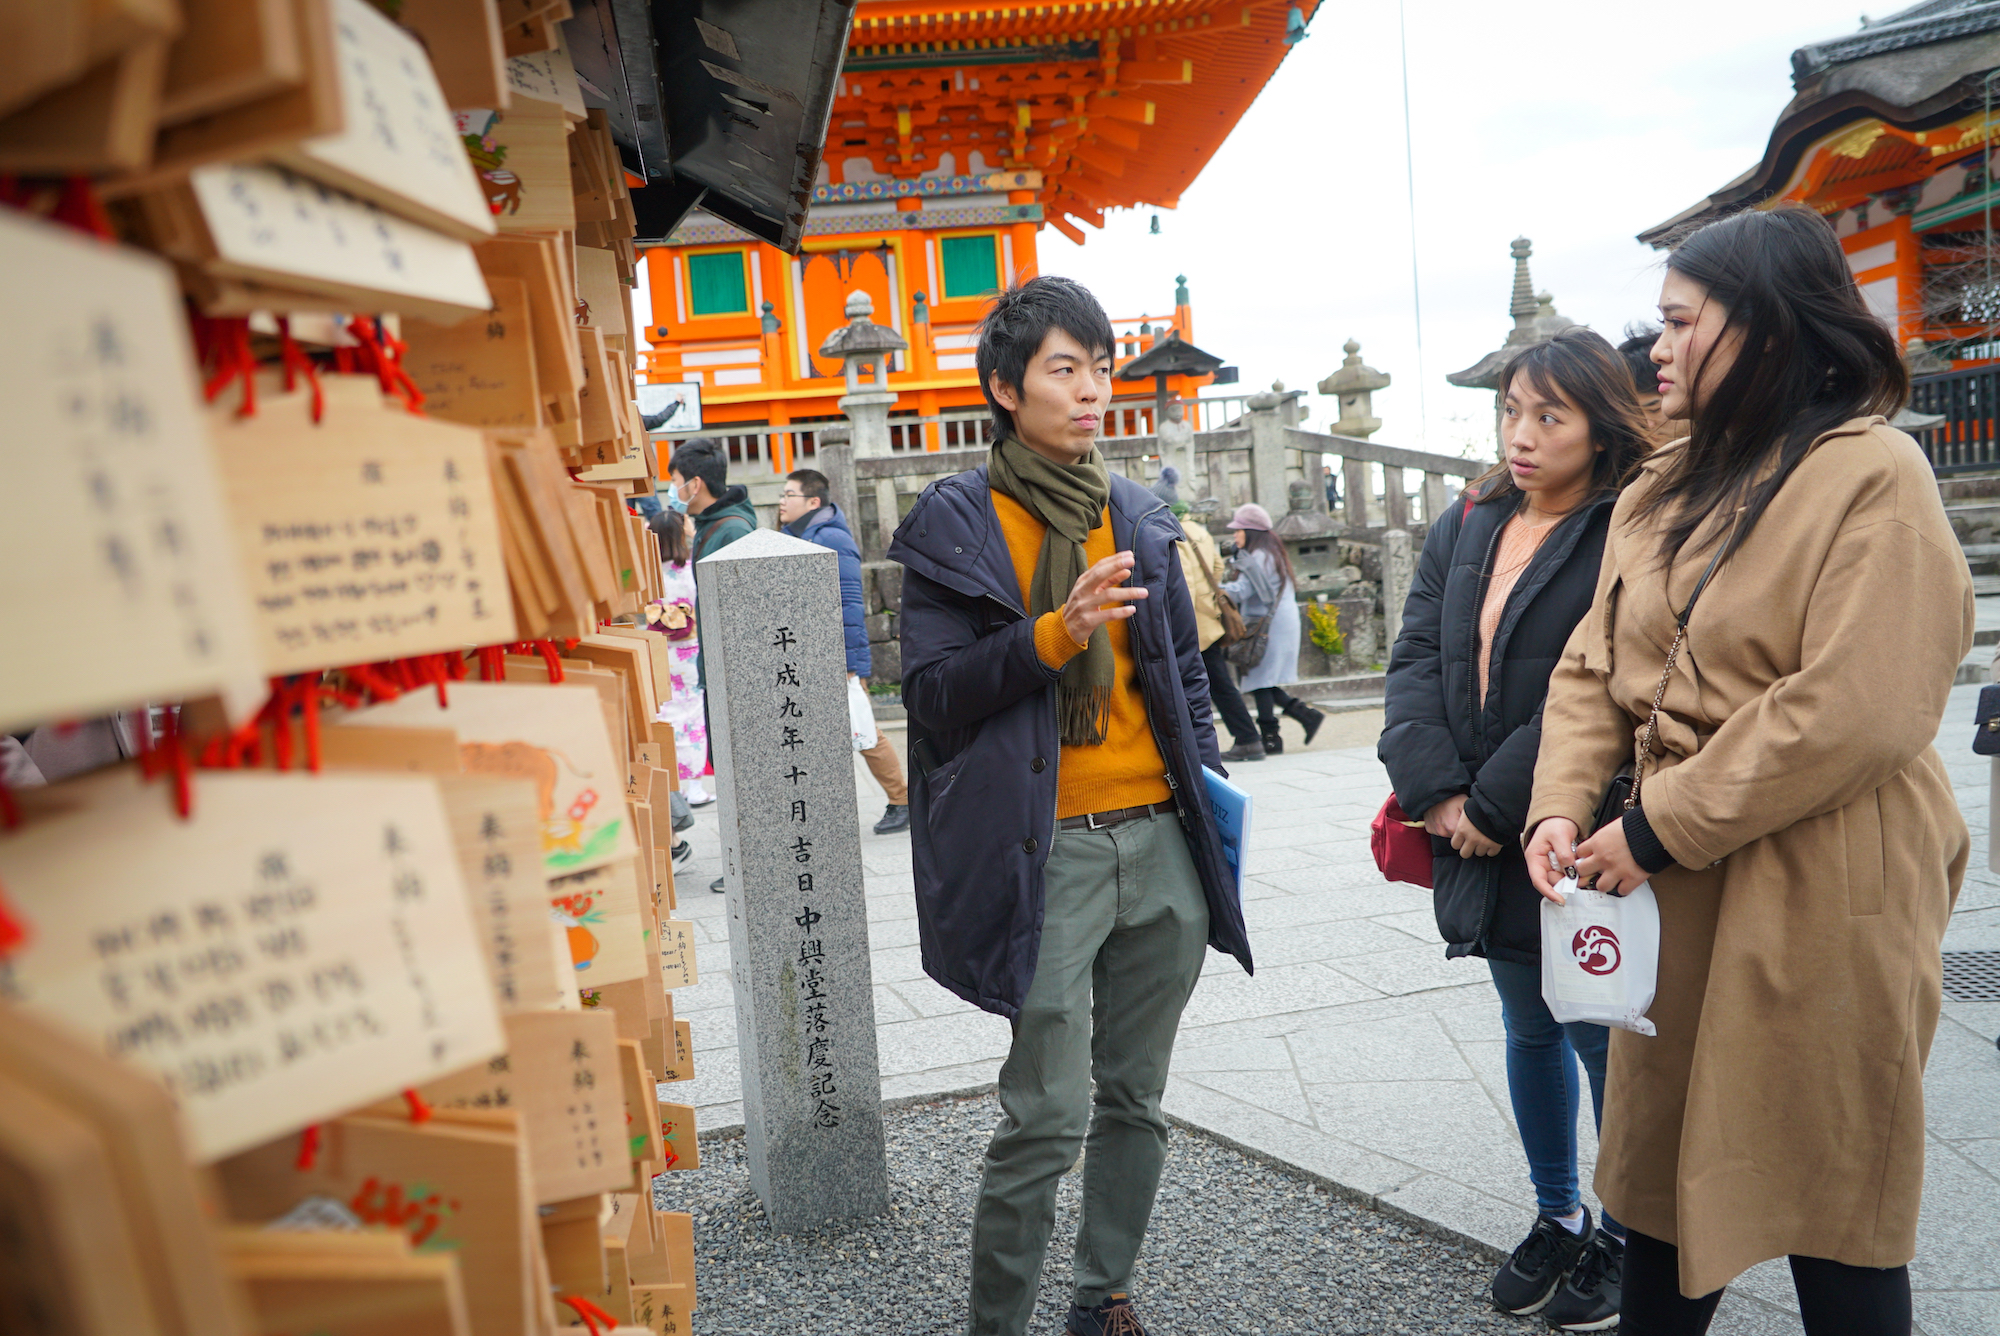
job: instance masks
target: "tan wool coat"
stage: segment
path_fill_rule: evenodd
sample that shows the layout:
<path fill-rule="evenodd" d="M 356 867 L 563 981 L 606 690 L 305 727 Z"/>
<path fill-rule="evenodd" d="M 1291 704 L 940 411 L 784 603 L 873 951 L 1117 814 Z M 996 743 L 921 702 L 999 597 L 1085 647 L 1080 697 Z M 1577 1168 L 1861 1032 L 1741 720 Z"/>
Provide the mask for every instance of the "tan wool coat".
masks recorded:
<path fill-rule="evenodd" d="M 1754 1263 L 1788 1253 L 1885 1268 L 1913 1258 L 1924 1161 L 1922 1069 L 1940 1012 L 1942 937 L 1966 867 L 1969 840 L 1934 740 L 1957 666 L 1973 642 L 1971 582 L 1926 460 L 1910 438 L 1875 417 L 1853 420 L 1816 441 L 1740 550 L 1719 567 L 1696 605 L 1641 789 L 1641 807 L 1675 865 L 1651 878 L 1662 918 L 1656 1038 L 1613 1030 L 1596 1186 L 1608 1210 L 1632 1228 L 1680 1246 L 1680 1289 L 1691 1298 L 1717 1290 Z M 1713 551 L 1660 567 L 1653 523 L 1635 524 L 1634 507 L 1682 447 L 1676 443 L 1652 457 L 1615 509 L 1595 601 L 1551 679 L 1528 825 L 1565 816 L 1586 832 L 1610 778 L 1634 755 L 1678 618 Z"/>

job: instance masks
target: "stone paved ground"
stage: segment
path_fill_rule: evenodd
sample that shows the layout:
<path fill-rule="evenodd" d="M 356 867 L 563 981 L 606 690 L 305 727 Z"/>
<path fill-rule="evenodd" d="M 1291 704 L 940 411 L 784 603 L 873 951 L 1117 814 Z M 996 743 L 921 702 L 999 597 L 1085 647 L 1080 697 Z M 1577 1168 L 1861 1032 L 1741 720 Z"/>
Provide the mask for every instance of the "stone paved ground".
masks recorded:
<path fill-rule="evenodd" d="M 1469 1240 L 1509 1250 L 1531 1224 L 1534 1200 L 1508 1109 L 1499 1009 L 1481 961 L 1444 961 L 1424 889 L 1382 883 L 1367 852 L 1367 825 L 1388 786 L 1373 752 L 1379 710 L 1332 717 L 1314 747 L 1236 771 L 1258 802 L 1246 911 L 1259 970 L 1253 979 L 1213 952 L 1182 1024 L 1166 1106 L 1175 1118 Z M 1929 1154 L 1918 1258 L 1912 1268 L 1919 1326 L 1929 1336 L 1991 1336 L 2000 1330 L 2000 1003 L 1947 1002 L 1926 1076 Z M 990 1087 L 1009 1041 L 1006 1023 L 968 1007 L 924 977 L 919 961 L 907 839 L 866 833 L 880 810 L 881 794 L 859 767 L 878 1032 L 886 1098 L 924 1096 Z M 698 1077 L 669 1091 L 699 1106 L 704 1128 L 740 1123 L 741 1110 L 724 898 L 705 889 L 721 867 L 713 807 L 691 833 L 697 854 L 681 875 L 680 915 L 697 923 L 702 986 L 675 993 L 677 1017 L 692 1021 Z M 1945 949 L 2000 949 L 2000 876 L 1987 870 L 1987 763 L 1968 752 L 1976 685 L 1955 689 L 1938 741 L 1975 840 L 1972 866 Z M 1781 1260 L 1752 1270 L 1733 1287 L 1713 1330 L 1743 1336 L 1800 1332 L 1788 1274 Z M 1206 1330 L 1248 1332 L 1256 1327 L 1229 1322 Z"/>

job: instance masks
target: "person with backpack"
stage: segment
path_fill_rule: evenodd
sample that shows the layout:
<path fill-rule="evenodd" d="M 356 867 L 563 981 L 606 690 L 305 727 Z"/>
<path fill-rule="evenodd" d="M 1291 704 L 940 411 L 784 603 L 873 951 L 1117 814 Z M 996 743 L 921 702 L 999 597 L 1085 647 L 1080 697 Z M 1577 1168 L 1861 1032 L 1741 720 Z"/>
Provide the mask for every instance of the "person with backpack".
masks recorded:
<path fill-rule="evenodd" d="M 670 460 L 670 479 L 678 499 L 683 502 L 694 523 L 692 560 L 696 562 L 749 535 L 757 528 L 757 516 L 744 487 L 727 483 L 728 455 L 726 447 L 709 437 L 690 437 L 676 448 Z M 696 658 L 697 682 L 703 693 L 704 736 L 713 736 L 708 721 L 704 655 L 698 648 Z M 711 884 L 712 893 L 725 894 L 726 879 L 718 876 Z M 699 623 L 700 606 L 697 601 L 696 612 Z M 707 637 L 698 635 L 698 644 Z"/>
<path fill-rule="evenodd" d="M 1178 500 L 1169 504 L 1184 536 L 1179 551 L 1184 578 L 1193 600 L 1201 658 L 1207 672 L 1212 713 L 1219 717 L 1232 736 L 1232 747 L 1220 755 L 1224 763 L 1265 760 L 1265 748 L 1234 680 L 1226 658 L 1225 617 L 1219 579 L 1221 559 L 1216 542 L 1200 519 L 1190 519 L 1191 506 Z M 1230 612 L 1240 633 L 1241 621 L 1231 608 Z"/>
<path fill-rule="evenodd" d="M 1910 389 L 1897 341 L 1859 291 L 1832 225 L 1808 208 L 1743 211 L 1695 231 L 1668 255 L 1660 300 L 1665 330 L 1652 349 L 1667 419 L 1690 421 L 1691 435 L 1650 455 L 1613 512 L 1595 601 L 1552 674 L 1526 829 L 1528 870 L 1545 896 L 1568 868 L 1613 895 L 1650 880 L 1660 915 L 1654 1037 L 1613 1030 L 1596 1190 L 1629 1229 L 1621 1321 L 1633 1336 L 1705 1332 L 1728 1283 L 1755 1263 L 1787 1255 L 1809 1336 L 1901 1336 L 1913 1326 L 1909 1263 L 1915 1254 L 1926 1142 L 1922 1071 L 1941 1008 L 1941 940 L 1966 868 L 1970 841 L 1934 738 L 1975 625 L 1970 575 L 1921 447 L 1889 423 Z M 1608 787 L 1629 765 L 1629 796 L 1598 826 Z"/>
<path fill-rule="evenodd" d="M 1434 909 L 1448 957 L 1483 956 L 1500 999 L 1510 1100 L 1539 1210 L 1534 1226 L 1492 1278 L 1494 1305 L 1515 1315 L 1542 1313 L 1553 1328 L 1592 1331 L 1616 1322 L 1624 1231 L 1609 1214 L 1594 1226 L 1580 1196 L 1577 1163 L 1578 1058 L 1587 1074 L 1594 1113 L 1603 1119 L 1607 1030 L 1599 1025 L 1556 1022 L 1542 996 L 1539 898 L 1519 846 L 1543 734 L 1539 719 L 1551 672 L 1595 594 L 1606 530 L 1620 486 L 1647 451 L 1645 424 L 1623 361 L 1603 336 L 1579 326 L 1519 351 L 1501 373 L 1505 461 L 1467 486 L 1466 500 L 1430 523 L 1387 674 L 1385 727 L 1378 749 L 1404 813 L 1422 821 L 1431 838 Z"/>

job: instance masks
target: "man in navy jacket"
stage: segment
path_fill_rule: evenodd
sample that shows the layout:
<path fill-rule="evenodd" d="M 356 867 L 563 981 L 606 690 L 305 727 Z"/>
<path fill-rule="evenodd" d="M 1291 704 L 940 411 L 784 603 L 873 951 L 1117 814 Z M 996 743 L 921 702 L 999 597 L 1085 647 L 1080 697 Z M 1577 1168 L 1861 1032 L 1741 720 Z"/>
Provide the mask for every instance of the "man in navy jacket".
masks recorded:
<path fill-rule="evenodd" d="M 1088 1144 L 1068 1331 L 1073 1336 L 1143 1336 L 1128 1290 L 1164 1162 L 1168 1131 L 1160 1103 L 1177 1026 L 1210 944 L 1251 964 L 1240 904 L 1209 809 L 1202 767 L 1220 768 L 1191 601 L 1175 546 L 1181 531 L 1163 501 L 1105 466 L 1094 440 L 1110 396 L 1112 329 L 1096 299 L 1074 281 L 1040 276 L 999 296 L 982 327 L 976 359 L 997 436 L 988 465 L 932 484 L 900 525 L 888 555 L 906 566 L 901 620 L 904 701 L 910 717 L 914 873 L 924 969 L 953 993 L 1014 1023 L 1011 1051 L 997 1082 L 1003 1118 L 988 1148 L 973 1228 L 969 1331 L 975 1336 L 1021 1336 L 1031 1318 L 1053 1221 L 1057 1183 Z"/>
<path fill-rule="evenodd" d="M 862 705 L 866 708 L 866 688 L 872 672 L 872 657 L 865 624 L 866 612 L 860 552 L 845 518 L 830 497 L 829 479 L 818 470 L 802 469 L 789 473 L 778 503 L 778 517 L 784 532 L 831 549 L 837 554 L 848 674 L 862 686 Z M 885 791 L 888 807 L 873 829 L 879 835 L 909 830 L 908 793 L 901 764 L 888 737 L 875 727 L 871 709 L 866 718 L 856 717 L 853 722 L 874 732 L 875 742 L 861 752 L 872 775 Z"/>

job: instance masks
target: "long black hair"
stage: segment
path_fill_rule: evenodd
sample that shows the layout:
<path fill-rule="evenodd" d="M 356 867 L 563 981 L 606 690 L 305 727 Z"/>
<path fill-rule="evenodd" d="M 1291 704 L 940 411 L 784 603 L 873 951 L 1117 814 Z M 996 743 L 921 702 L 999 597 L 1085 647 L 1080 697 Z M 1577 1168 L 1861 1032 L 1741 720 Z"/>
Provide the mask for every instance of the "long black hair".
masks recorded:
<path fill-rule="evenodd" d="M 1263 552 L 1271 558 L 1278 576 L 1281 591 L 1285 584 L 1296 584 L 1295 574 L 1283 541 L 1269 530 L 1244 529 L 1245 538 L 1244 543 L 1245 550 Z"/>
<path fill-rule="evenodd" d="M 1669 254 L 1665 265 L 1699 286 L 1727 312 L 1723 333 L 1739 331 L 1738 355 L 1725 376 L 1713 387 L 1699 388 L 1699 367 L 1676 368 L 1688 391 L 1692 433 L 1681 453 L 1635 509 L 1634 519 L 1656 521 L 1662 565 L 1713 547 L 1725 531 L 1720 528 L 1688 546 L 1712 513 L 1741 511 L 1741 519 L 1727 531 L 1725 557 L 1740 547 L 1817 437 L 1855 417 L 1895 414 L 1909 397 L 1909 377 L 1890 329 L 1867 308 L 1832 228 L 1816 212 L 1797 205 L 1764 211 L 1744 211 L 1698 229 Z M 1774 463 L 1768 477 L 1758 481 L 1760 471 Z"/>
<path fill-rule="evenodd" d="M 1520 349 L 1504 367 L 1499 386 L 1503 398 L 1518 380 L 1545 394 L 1555 392 L 1582 412 L 1588 422 L 1592 444 L 1598 447 L 1592 460 L 1592 496 L 1619 489 L 1649 451 L 1646 425 L 1626 362 L 1602 335 L 1578 325 Z M 1481 504 L 1508 499 L 1518 504 L 1521 493 L 1505 460 L 1469 484 Z"/>

